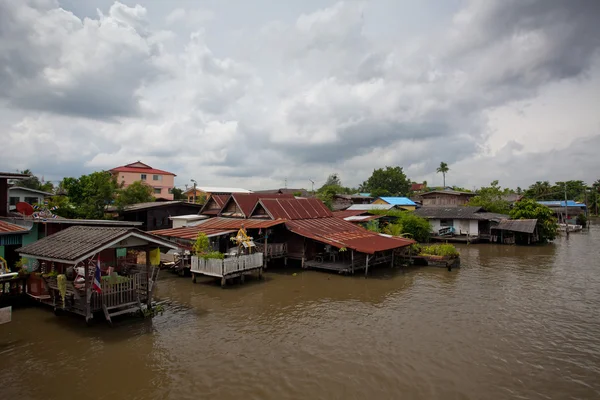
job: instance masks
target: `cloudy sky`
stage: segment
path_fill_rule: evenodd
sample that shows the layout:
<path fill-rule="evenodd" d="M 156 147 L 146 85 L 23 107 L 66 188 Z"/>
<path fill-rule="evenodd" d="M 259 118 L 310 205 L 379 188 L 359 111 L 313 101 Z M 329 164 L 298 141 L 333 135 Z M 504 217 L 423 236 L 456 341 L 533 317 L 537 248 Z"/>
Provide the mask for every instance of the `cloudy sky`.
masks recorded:
<path fill-rule="evenodd" d="M 309 178 L 321 185 L 331 171 L 339 173 L 345 185 L 359 185 L 375 168 L 400 164 L 412 180 L 442 184 L 434 169 L 442 160 L 451 165 L 447 183 L 471 188 L 498 179 L 503 186 L 526 186 L 536 180 L 600 179 L 600 0 L 457 0 L 437 1 L 387 0 L 357 1 L 295 0 L 117 1 L 43 0 L 0 0 L 0 170 L 30 169 L 50 181 L 138 161 L 177 173 L 176 184 L 181 187 L 194 178 L 201 185 L 229 185 L 253 189 L 283 187 L 310 187 Z"/>

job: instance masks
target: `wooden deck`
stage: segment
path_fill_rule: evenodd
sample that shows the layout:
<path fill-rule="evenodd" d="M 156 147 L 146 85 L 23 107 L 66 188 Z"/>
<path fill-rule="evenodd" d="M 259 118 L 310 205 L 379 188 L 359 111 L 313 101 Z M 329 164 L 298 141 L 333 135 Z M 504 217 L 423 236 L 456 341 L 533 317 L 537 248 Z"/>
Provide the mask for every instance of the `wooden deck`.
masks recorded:
<path fill-rule="evenodd" d="M 364 256 L 356 256 L 353 261 L 327 261 L 326 259 L 320 258 L 312 260 L 304 260 L 304 268 L 311 268 L 321 270 L 335 271 L 341 274 L 352 274 L 364 270 L 366 275 L 369 267 L 389 263 L 390 265 L 393 261 L 392 255 L 382 255 L 378 256 L 369 256 L 368 258 Z"/>
<path fill-rule="evenodd" d="M 434 241 L 442 242 L 457 243 L 477 243 L 481 240 L 479 236 L 456 235 L 453 236 L 431 236 L 431 240 Z"/>
<path fill-rule="evenodd" d="M 261 278 L 264 265 L 264 257 L 263 253 L 253 253 L 255 254 L 244 255 L 222 259 L 206 259 L 195 256 L 191 256 L 191 267 L 192 279 L 195 284 L 197 275 L 203 275 L 217 278 L 221 278 L 221 285 L 225 286 L 228 279 L 239 277 L 243 279 L 245 275 L 257 272 Z"/>

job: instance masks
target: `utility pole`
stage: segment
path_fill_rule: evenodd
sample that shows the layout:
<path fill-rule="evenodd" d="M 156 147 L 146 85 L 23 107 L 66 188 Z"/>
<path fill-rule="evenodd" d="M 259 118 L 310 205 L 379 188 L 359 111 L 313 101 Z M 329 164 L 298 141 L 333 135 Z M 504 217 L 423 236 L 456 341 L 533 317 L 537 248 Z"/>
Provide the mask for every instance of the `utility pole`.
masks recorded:
<path fill-rule="evenodd" d="M 284 181 L 284 186 L 286 190 L 287 188 L 287 176 Z"/>
<path fill-rule="evenodd" d="M 195 205 L 196 201 L 196 186 L 197 182 L 193 179 L 191 179 L 191 182 L 193 182 L 193 202 Z"/>
<path fill-rule="evenodd" d="M 314 194 L 314 182 L 315 184 L 314 180 L 310 179 L 308 180 L 310 181 L 312 186 L 311 193 Z"/>
<path fill-rule="evenodd" d="M 567 241 L 569 238 L 569 229 L 568 216 L 567 197 L 567 190 L 566 181 L 564 184 L 564 188 L 565 208 L 565 212 L 564 219 L 565 225 L 566 235 Z"/>

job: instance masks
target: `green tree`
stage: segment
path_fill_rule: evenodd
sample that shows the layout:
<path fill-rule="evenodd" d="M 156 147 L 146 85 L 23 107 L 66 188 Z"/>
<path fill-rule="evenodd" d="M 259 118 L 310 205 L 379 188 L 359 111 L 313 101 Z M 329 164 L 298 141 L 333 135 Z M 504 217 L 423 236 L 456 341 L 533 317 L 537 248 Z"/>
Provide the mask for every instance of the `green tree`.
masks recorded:
<path fill-rule="evenodd" d="M 552 193 L 552 187 L 548 181 L 538 181 L 533 184 L 523 193 L 526 198 L 537 200 L 551 200 L 553 196 Z"/>
<path fill-rule="evenodd" d="M 447 163 L 443 162 L 441 162 L 439 167 L 437 168 L 436 172 L 438 173 L 442 173 L 443 175 L 443 183 L 444 189 L 446 186 L 446 182 L 445 177 L 446 179 L 446 173 L 449 172 L 449 167 Z"/>
<path fill-rule="evenodd" d="M 337 173 L 334 173 L 330 175 L 329 176 L 324 185 L 323 184 L 324 187 L 329 186 L 337 186 L 342 187 L 342 183 Z"/>
<path fill-rule="evenodd" d="M 187 198 L 184 194 L 184 191 L 181 189 L 177 188 L 173 188 L 172 191 L 171 191 L 174 197 L 174 200 L 187 200 Z"/>
<path fill-rule="evenodd" d="M 31 189 L 45 191 L 51 193 L 54 191 L 54 185 L 50 182 L 44 182 L 34 175 L 31 170 L 27 169 L 19 172 L 22 174 L 28 175 L 31 177 L 24 179 L 15 181 L 15 186 L 23 187 Z"/>
<path fill-rule="evenodd" d="M 106 206 L 114 202 L 117 192 L 118 186 L 116 180 L 109 171 L 101 171 L 75 178 L 70 177 L 64 179 L 61 185 L 67 193 L 69 202 L 74 208 L 76 213 L 80 218 L 101 219 L 104 217 L 104 211 Z"/>
<path fill-rule="evenodd" d="M 468 205 L 483 207 L 486 211 L 495 213 L 508 214 L 510 210 L 510 203 L 502 198 L 511 192 L 509 188 L 502 189 L 499 185 L 498 179 L 490 183 L 490 187 L 481 187 L 477 195 L 470 199 Z"/>
<path fill-rule="evenodd" d="M 372 174 L 361 186 L 360 190 L 363 192 L 369 192 L 373 194 L 381 196 L 382 192 L 388 195 L 395 196 L 407 196 L 410 190 L 410 181 L 405 174 L 402 167 L 396 166 L 394 167 L 386 166 L 385 169 L 381 168 L 374 170 Z"/>
<path fill-rule="evenodd" d="M 544 243 L 555 239 L 558 233 L 558 228 L 557 221 L 552 210 L 545 206 L 540 204 L 535 200 L 531 199 L 524 199 L 514 204 L 513 208 L 510 212 L 510 217 L 513 219 L 537 219 L 537 227 L 540 241 Z"/>
<path fill-rule="evenodd" d="M 115 203 L 119 209 L 121 209 L 128 205 L 139 203 L 149 202 L 154 201 L 153 192 L 152 187 L 144 182 L 140 181 L 136 181 L 125 188 L 118 190 L 118 195 Z"/>
<path fill-rule="evenodd" d="M 386 224 L 383 228 L 383 232 L 395 236 L 408 235 L 415 240 L 419 242 L 427 242 L 430 240 L 431 232 L 431 225 L 427 219 L 417 216 L 413 212 L 397 210 L 370 210 L 370 214 L 385 216 L 393 219 L 393 223 Z"/>

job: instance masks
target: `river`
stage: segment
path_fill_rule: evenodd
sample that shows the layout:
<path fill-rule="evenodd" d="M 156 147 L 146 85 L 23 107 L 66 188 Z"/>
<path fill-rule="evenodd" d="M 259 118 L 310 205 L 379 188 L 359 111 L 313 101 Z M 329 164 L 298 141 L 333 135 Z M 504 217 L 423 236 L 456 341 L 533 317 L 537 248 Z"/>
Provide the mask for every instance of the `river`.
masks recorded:
<path fill-rule="evenodd" d="M 463 267 L 449 272 L 441 268 L 398 269 L 376 268 L 368 279 L 295 269 L 270 269 L 264 281 L 255 280 L 223 289 L 209 282 L 192 284 L 191 279 L 164 274 L 160 280 L 159 299 L 168 301 L 165 313 L 151 320 L 125 319 L 112 328 L 99 321 L 89 328 L 79 319 L 67 316 L 57 317 L 47 308 L 15 309 L 12 323 L 0 325 L 1 399 L 253 399 L 600 399 L 600 226 L 595 225 L 587 232 L 572 234 L 568 242 L 564 237 L 549 246 L 523 247 L 479 244 L 460 247 Z"/>

